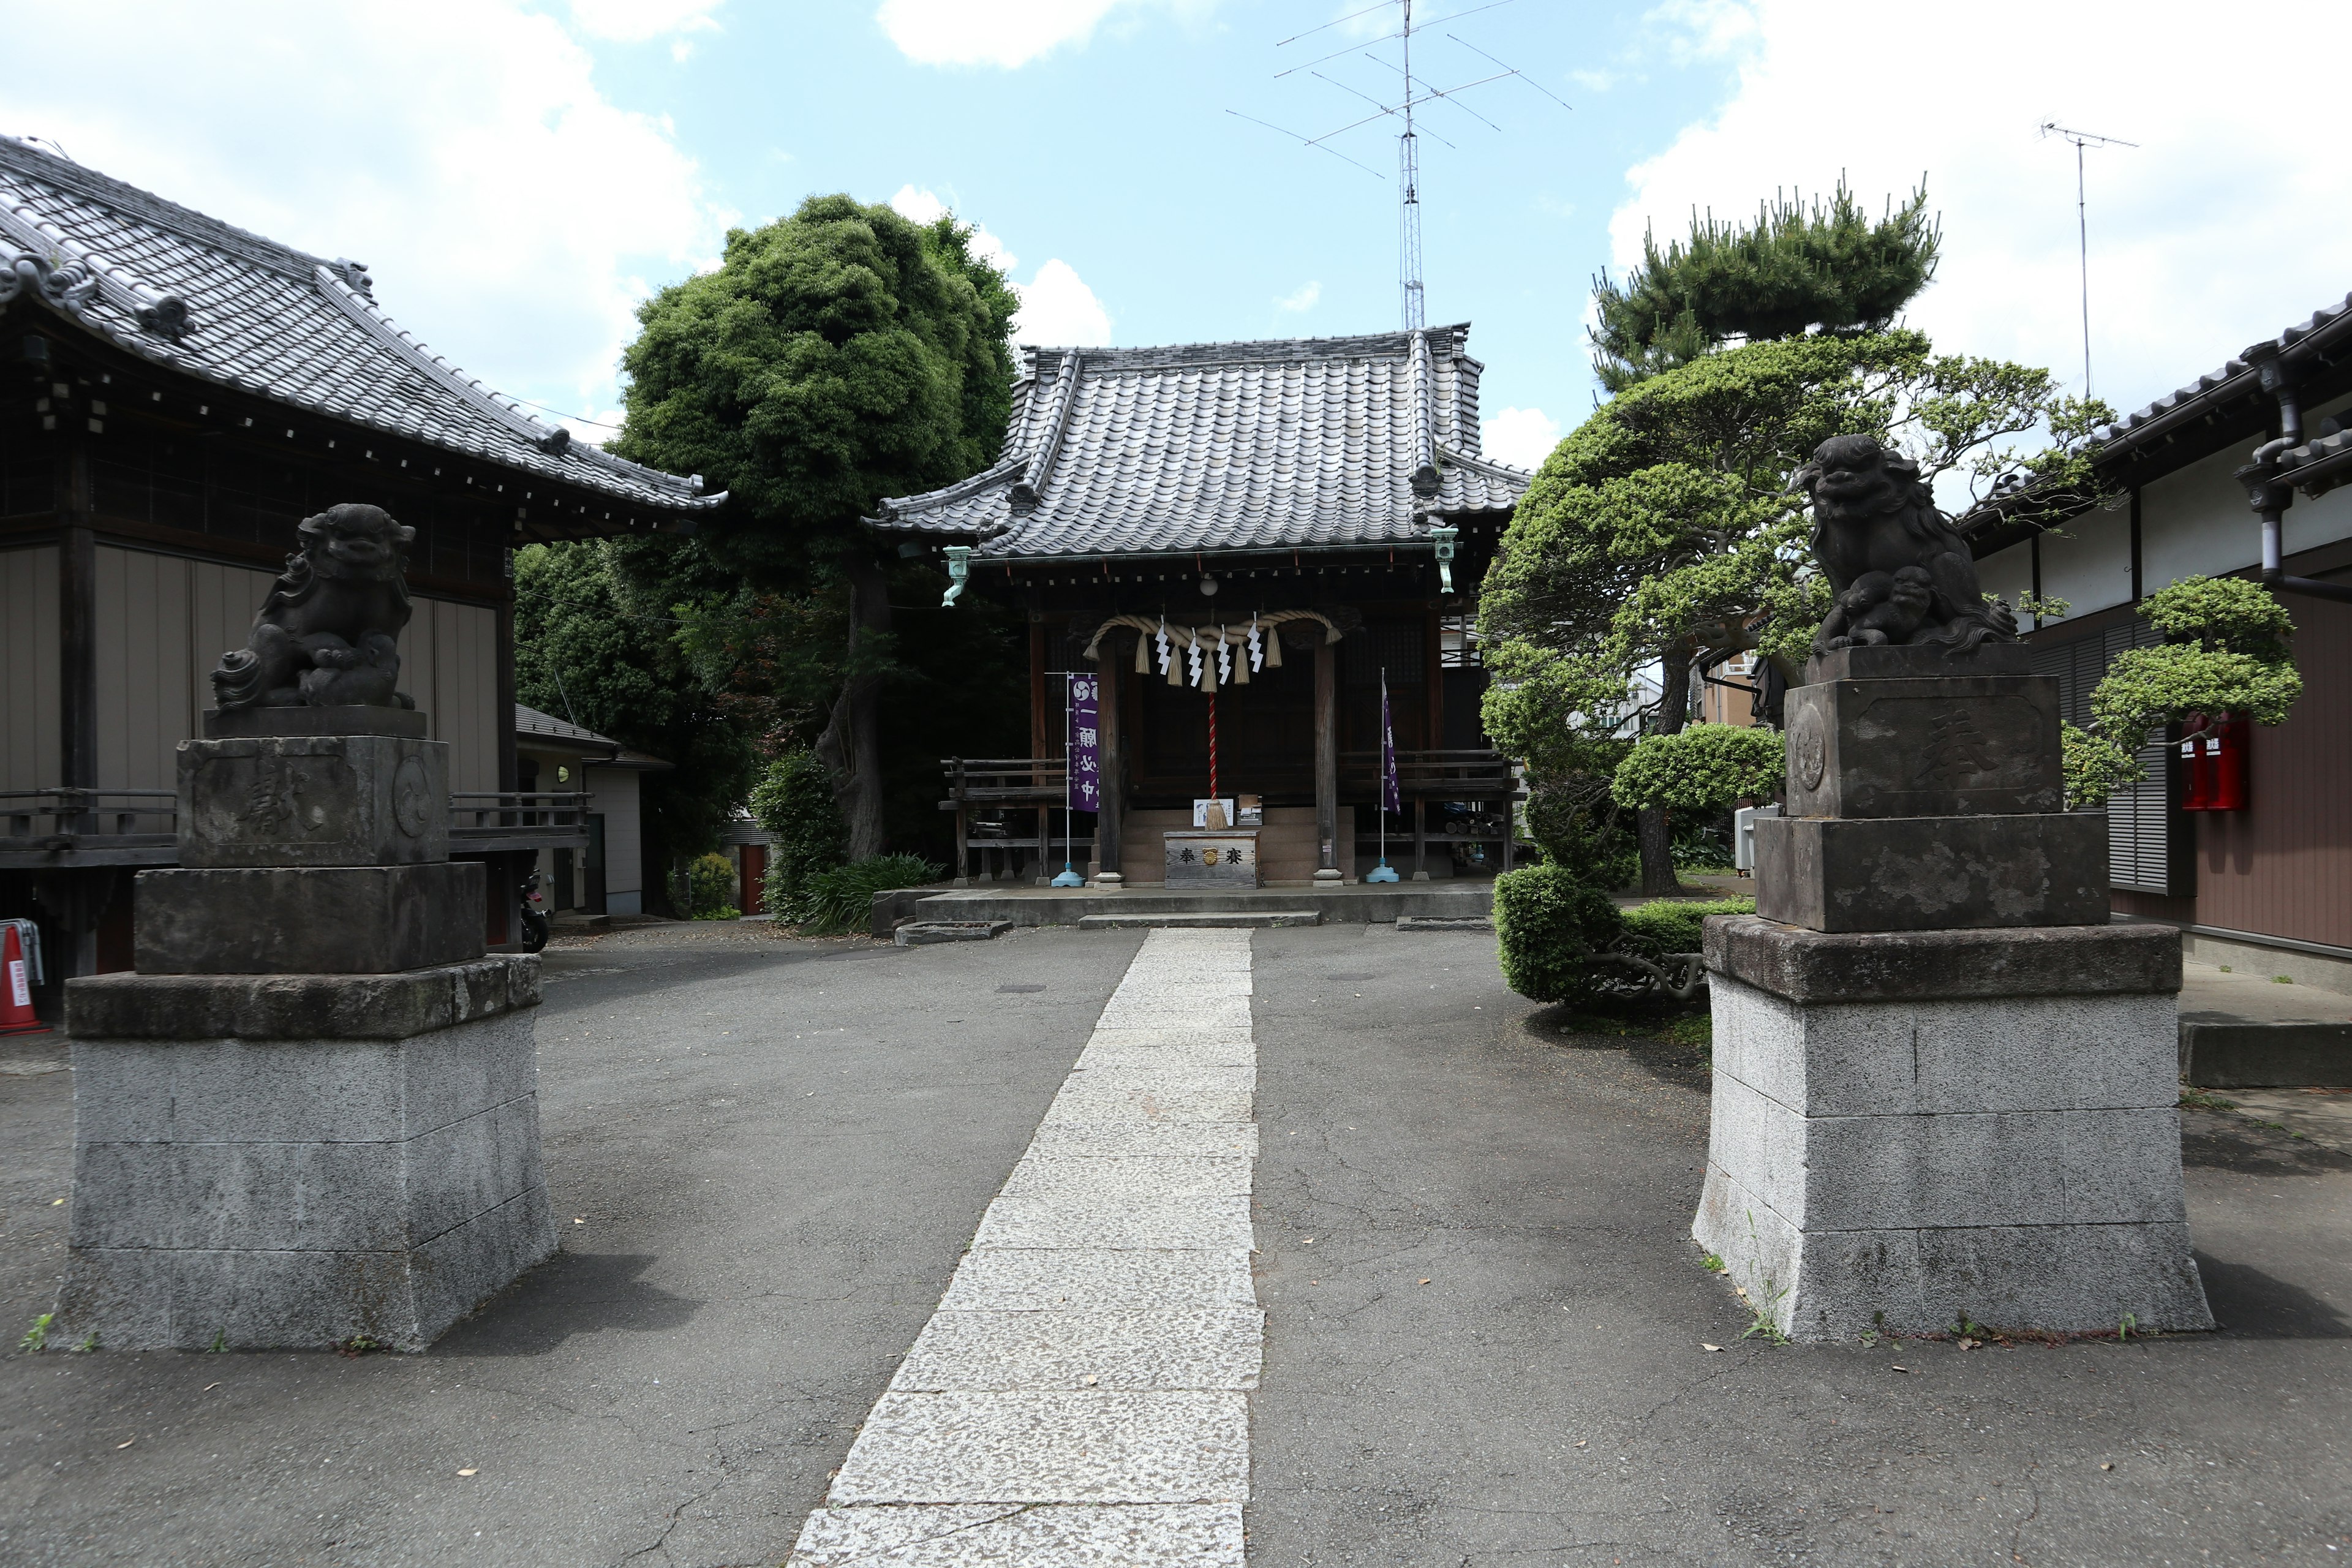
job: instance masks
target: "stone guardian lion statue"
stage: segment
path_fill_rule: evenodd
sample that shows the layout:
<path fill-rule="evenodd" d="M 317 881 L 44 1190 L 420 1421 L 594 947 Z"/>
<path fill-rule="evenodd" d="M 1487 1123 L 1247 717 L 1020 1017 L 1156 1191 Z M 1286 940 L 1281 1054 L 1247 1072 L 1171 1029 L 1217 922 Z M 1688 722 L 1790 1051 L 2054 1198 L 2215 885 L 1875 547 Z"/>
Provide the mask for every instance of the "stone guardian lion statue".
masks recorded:
<path fill-rule="evenodd" d="M 1879 639 L 1907 644 L 1942 644 L 1952 656 L 1969 655 L 1986 641 L 2016 641 L 2015 617 L 2003 602 L 1984 597 L 1969 547 L 1937 506 L 1915 463 L 1864 434 L 1831 437 L 1791 479 L 1791 488 L 1806 494 L 1814 516 L 1810 547 L 1839 599 L 1839 608 L 1817 637 L 1814 652 L 1826 652 L 1851 640 L 1839 633 L 1856 621 L 1903 633 Z M 1924 614 L 1893 603 L 1875 615 L 1879 601 L 1912 597 L 1921 588 L 1927 590 Z"/>
<path fill-rule="evenodd" d="M 299 546 L 257 613 L 246 647 L 226 653 L 212 676 L 218 708 L 365 705 L 414 708 L 413 698 L 396 689 L 401 662 L 395 640 L 414 613 L 404 576 L 407 549 L 415 532 L 373 505 L 345 503 L 307 519 L 299 527 Z"/>

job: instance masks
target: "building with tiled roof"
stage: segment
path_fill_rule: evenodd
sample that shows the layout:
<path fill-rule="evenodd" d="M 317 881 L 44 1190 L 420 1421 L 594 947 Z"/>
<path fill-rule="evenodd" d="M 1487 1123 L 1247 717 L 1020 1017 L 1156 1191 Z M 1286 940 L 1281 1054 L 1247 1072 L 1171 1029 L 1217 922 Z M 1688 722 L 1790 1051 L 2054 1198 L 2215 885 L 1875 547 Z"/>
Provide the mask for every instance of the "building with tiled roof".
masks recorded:
<path fill-rule="evenodd" d="M 415 613 L 402 637 L 403 683 L 450 752 L 454 846 L 492 862 L 492 888 L 551 843 L 586 850 L 594 833 L 577 801 L 519 805 L 513 693 L 511 549 L 539 541 L 683 528 L 723 501 L 698 482 L 615 458 L 537 417 L 436 355 L 387 316 L 365 266 L 307 254 L 180 205 L 20 139 L 0 138 L 0 915 L 33 914 L 49 927 L 53 978 L 126 963 L 131 871 L 173 859 L 174 751 L 212 702 L 208 673 L 245 634 L 307 517 L 341 501 L 378 504 L 415 531 L 408 565 Z M 492 899 L 491 937 L 501 941 L 508 900 Z"/>
<path fill-rule="evenodd" d="M 1116 784 L 1095 827 L 1095 871 L 1159 881 L 1162 833 L 1198 799 L 1239 790 L 1263 803 L 1265 879 L 1351 879 L 1359 869 L 1356 838 L 1377 838 L 1372 772 L 1383 681 L 1398 744 L 1430 787 L 1412 803 L 1415 865 L 1437 876 L 1505 854 L 1493 809 L 1470 809 L 1504 773 L 1477 727 L 1484 677 L 1470 634 L 1475 586 L 1530 476 L 1480 453 L 1477 361 L 1467 354 L 1467 325 L 1337 338 L 1131 348 L 1024 348 L 1003 455 L 981 474 L 924 495 L 887 500 L 868 524 L 908 557 L 935 560 L 950 576 L 950 604 L 968 590 L 1026 608 L 1032 626 L 1032 790 L 1050 795 L 1060 751 L 1061 679 L 1072 670 L 1100 674 Z M 1017 861 L 1025 844 L 1049 866 L 1066 852 L 1043 826 L 1012 837 L 998 825 L 965 846 L 992 866 Z M 1022 788 L 1006 778 L 952 784 L 960 824 Z M 1446 752 L 1478 758 L 1482 784 L 1438 784 Z"/>
<path fill-rule="evenodd" d="M 2059 678 L 2066 718 L 2088 726 L 2090 692 L 2121 652 L 2160 638 L 2135 607 L 2147 595 L 2189 575 L 2237 575 L 2270 583 L 2298 626 L 2294 645 L 2305 692 L 2284 725 L 2221 731 L 2222 749 L 2241 748 L 2246 787 L 2231 809 L 2191 809 L 2195 761 L 2184 764 L 2179 735 L 2149 741 L 2140 753 L 2147 782 L 2118 791 L 2108 804 L 2112 903 L 2118 919 L 2160 921 L 2181 927 L 2189 956 L 2352 992 L 2352 793 L 2344 788 L 2352 746 L 2352 299 L 2329 305 L 2096 432 L 2102 496 L 2061 501 L 2019 490 L 1962 520 L 1984 588 L 2019 603 L 2028 594 L 2065 603 L 2063 614 L 2021 617 L 2042 671 Z"/>

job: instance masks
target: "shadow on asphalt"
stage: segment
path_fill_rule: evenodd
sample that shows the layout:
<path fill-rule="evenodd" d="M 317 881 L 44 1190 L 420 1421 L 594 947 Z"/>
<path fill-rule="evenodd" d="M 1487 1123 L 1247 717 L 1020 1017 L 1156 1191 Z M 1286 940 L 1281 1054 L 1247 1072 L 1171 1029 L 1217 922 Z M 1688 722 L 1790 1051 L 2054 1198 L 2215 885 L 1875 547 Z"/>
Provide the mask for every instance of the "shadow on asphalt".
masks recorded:
<path fill-rule="evenodd" d="M 653 1255 L 563 1252 L 534 1269 L 437 1342 L 428 1354 L 464 1357 L 523 1357 L 545 1355 L 563 1346 L 572 1337 L 611 1330 L 654 1332 L 685 1326 L 706 1303 L 673 1294 L 638 1278 L 659 1260 Z"/>
<path fill-rule="evenodd" d="M 2199 1252 L 2196 1258 L 2219 1329 L 2231 1337 L 2262 1339 L 2352 1339 L 2352 1322 L 2324 1299 L 2254 1267 L 2221 1261 Z"/>
<path fill-rule="evenodd" d="M 1527 1016 L 1522 1024 L 1530 1039 L 1560 1049 L 1616 1052 L 1661 1082 L 1704 1091 L 1711 1088 L 1711 1052 L 1705 1047 L 1683 1043 L 1644 1031 L 1663 1027 L 1672 1016 L 1620 1018 L 1579 1012 L 1568 1005 L 1547 1006 Z"/>

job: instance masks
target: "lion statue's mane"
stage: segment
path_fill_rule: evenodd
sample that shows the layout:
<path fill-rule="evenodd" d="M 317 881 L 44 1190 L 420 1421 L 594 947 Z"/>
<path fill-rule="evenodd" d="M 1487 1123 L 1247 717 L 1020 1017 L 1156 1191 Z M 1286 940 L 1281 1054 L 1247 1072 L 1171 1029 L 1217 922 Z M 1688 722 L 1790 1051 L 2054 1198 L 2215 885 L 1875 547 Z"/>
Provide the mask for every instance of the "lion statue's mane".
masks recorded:
<path fill-rule="evenodd" d="M 1791 489 L 1804 493 L 1814 513 L 1810 546 L 1836 595 L 1843 596 L 1856 580 L 1871 573 L 1894 574 L 1907 566 L 1926 570 L 1935 587 L 1930 611 L 1907 640 L 1912 644 L 1944 644 L 1951 655 L 1968 655 L 1987 641 L 2016 640 L 2014 616 L 2004 603 L 1984 597 L 1969 547 L 1935 503 L 1916 463 L 1864 434 L 1831 437 L 1791 479 Z"/>
<path fill-rule="evenodd" d="M 396 689 L 401 662 L 395 641 L 414 612 L 404 579 L 407 550 L 415 533 L 374 505 L 345 502 L 303 521 L 297 531 L 300 543 L 257 612 L 246 647 L 226 653 L 212 676 L 218 708 L 365 705 L 414 708 L 413 699 Z"/>

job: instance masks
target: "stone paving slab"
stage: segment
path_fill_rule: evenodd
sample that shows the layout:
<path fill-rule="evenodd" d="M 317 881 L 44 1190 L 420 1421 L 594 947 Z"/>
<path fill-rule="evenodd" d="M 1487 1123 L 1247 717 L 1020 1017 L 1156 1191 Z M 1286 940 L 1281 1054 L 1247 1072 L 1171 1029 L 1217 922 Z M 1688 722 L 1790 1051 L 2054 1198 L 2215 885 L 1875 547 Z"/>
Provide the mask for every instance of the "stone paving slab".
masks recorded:
<path fill-rule="evenodd" d="M 977 1230 L 943 1300 L 862 1429 L 821 1508 L 803 1525 L 793 1564 L 1013 1563 L 1045 1568 L 1164 1563 L 1242 1564 L 1239 1508 L 1248 1496 L 1248 1392 L 1256 1387 L 1265 1327 L 1252 1284 L 1255 1049 L 1251 1033 L 1251 949 L 1245 933 L 1159 932 L 1149 938 L 1100 1015 L 1097 1030 Z M 984 1505 L 1115 1505 L 992 1512 Z M 1166 1504 L 1193 1505 L 1203 1511 L 1144 1511 Z"/>
<path fill-rule="evenodd" d="M 1087 1309 L 1043 1311 L 942 1310 L 930 1321 L 890 1384 L 895 1393 L 1026 1390 L 1244 1390 L 1255 1388 L 1262 1357 L 1264 1314 L 1254 1309 L 1108 1312 Z"/>
<path fill-rule="evenodd" d="M 1013 1506 L 913 1505 L 818 1510 L 785 1568 L 1020 1568 L 1038 1563 L 1079 1563 L 1089 1568 L 1240 1568 L 1244 1560 L 1242 1512 L 1238 1504 L 1202 1505 Z"/>
<path fill-rule="evenodd" d="M 1048 1196 L 1001 1195 L 991 1206 L 975 1237 L 974 1247 L 1175 1247 L 1192 1249 L 1247 1247 L 1252 1236 L 1248 1196 L 1190 1192 L 1145 1196 L 1129 1191 L 1077 1197 L 1066 1192 Z"/>
<path fill-rule="evenodd" d="M 1255 1304 L 1247 1247 L 1217 1249 L 992 1248 L 973 1251 L 959 1268 L 941 1302 L 941 1310 L 981 1309 L 1017 1310 L 1080 1307 L 1107 1311 L 1155 1308 L 1243 1307 Z"/>
<path fill-rule="evenodd" d="M 1244 1396 L 1237 1392 L 1100 1392 L 887 1393 L 876 1406 L 828 1495 L 834 1504 L 913 1502 L 1239 1502 L 1247 1487 L 1247 1415 Z"/>
<path fill-rule="evenodd" d="M 1090 1157 L 1111 1158 L 1207 1156 L 1235 1154 L 1255 1157 L 1259 1150 L 1258 1132 L 1254 1123 L 1126 1122 L 1094 1124 L 1075 1121 L 1059 1121 L 1041 1125 L 1028 1152 L 1035 1157 Z"/>
<path fill-rule="evenodd" d="M 1083 1202 L 1182 1195 L 1249 1196 L 1254 1162 L 1247 1154 L 1234 1152 L 1213 1155 L 1145 1155 L 1129 1158 L 1062 1156 L 1032 1150 L 1016 1166 L 1003 1188 L 1004 1194 L 1046 1199 L 1072 1198 Z"/>

